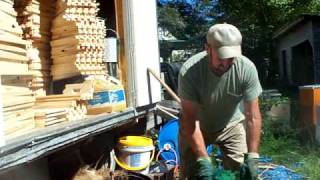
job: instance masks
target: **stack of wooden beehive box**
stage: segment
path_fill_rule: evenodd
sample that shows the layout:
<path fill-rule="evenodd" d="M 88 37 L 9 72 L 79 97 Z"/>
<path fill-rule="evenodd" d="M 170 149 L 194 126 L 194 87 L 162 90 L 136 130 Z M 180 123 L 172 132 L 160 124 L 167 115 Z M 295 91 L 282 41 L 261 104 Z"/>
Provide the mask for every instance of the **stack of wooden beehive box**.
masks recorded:
<path fill-rule="evenodd" d="M 0 1 L 0 19 L 1 17 L 0 24 L 0 74 L 28 74 L 28 63 L 29 61 L 27 57 L 27 53 L 26 49 L 29 42 L 22 40 L 22 31 L 16 20 L 17 14 L 13 7 L 13 1 L 8 0 L 6 1 Z"/>
<path fill-rule="evenodd" d="M 56 4 L 56 11 L 51 30 L 52 34 L 52 41 L 51 41 L 53 65 L 51 71 L 54 80 L 62 79 L 78 75 L 106 75 L 105 65 L 103 64 L 104 48 L 104 41 L 106 30 L 103 20 L 97 17 L 98 8 L 98 4 L 93 0 L 58 0 Z"/>
<path fill-rule="evenodd" d="M 22 35 L 23 33 L 21 28 L 18 24 L 16 19 L 18 15 L 14 9 L 14 4 L 13 0 L 4 0 L 0 2 L 0 77 L 1 81 L 0 82 L 1 88 L 0 92 L 2 96 L 1 102 L 2 102 L 3 109 L 4 133 L 8 139 L 19 134 L 29 131 L 34 128 L 34 116 L 32 108 L 35 101 L 34 95 L 30 88 L 32 77 L 28 69 L 29 60 L 27 57 L 27 47 L 30 45 L 28 41 L 22 40 Z"/>
<path fill-rule="evenodd" d="M 78 75 L 83 75 L 102 76 L 106 75 L 106 70 L 103 62 L 106 30 L 103 19 L 97 18 L 98 4 L 93 0 L 0 0 L 0 6 L 0 86 L 1 84 L 0 92 L 2 96 L 4 131 L 7 137 L 13 137 L 22 133 L 29 131 L 35 127 L 45 127 L 68 121 L 83 119 L 87 113 L 87 100 L 93 98 L 93 90 L 92 85 L 88 86 L 81 86 L 81 92 L 77 94 L 73 94 L 73 90 L 79 85 L 68 85 L 65 92 L 72 94 L 52 95 L 46 96 L 53 77 L 54 81 Z"/>
<path fill-rule="evenodd" d="M 77 120 L 85 118 L 87 113 L 86 108 L 85 101 L 81 100 L 81 99 L 80 95 L 68 95 L 60 94 L 62 95 L 57 95 L 41 96 L 43 97 L 37 96 L 36 101 L 34 108 L 35 112 L 35 118 L 36 126 L 39 127 L 45 127 L 53 125 L 61 122 Z"/>
<path fill-rule="evenodd" d="M 29 69 L 33 74 L 32 86 L 32 90 L 38 95 L 44 95 L 48 92 L 51 80 L 50 69 L 52 62 L 50 55 L 51 47 L 50 48 L 51 34 L 50 30 L 51 28 L 51 20 L 53 17 L 55 9 L 54 0 L 20 0 L 15 2 L 14 8 L 18 13 L 18 22 L 21 26 L 23 31 L 23 38 L 31 43 L 31 46 L 28 47 L 28 58 L 32 61 L 29 65 Z"/>
<path fill-rule="evenodd" d="M 1 88 L 3 108 L 4 132 L 7 138 L 10 138 L 21 134 L 29 131 L 35 127 L 33 107 L 35 102 L 34 93 L 30 89 L 29 84 L 31 84 L 32 76 L 20 75 L 1 75 Z"/>

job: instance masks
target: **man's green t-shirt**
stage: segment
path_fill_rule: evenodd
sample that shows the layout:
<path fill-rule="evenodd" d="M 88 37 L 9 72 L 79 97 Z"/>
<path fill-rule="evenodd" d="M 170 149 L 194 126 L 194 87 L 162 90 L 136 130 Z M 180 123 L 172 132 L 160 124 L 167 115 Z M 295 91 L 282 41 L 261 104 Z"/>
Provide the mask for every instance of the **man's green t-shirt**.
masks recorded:
<path fill-rule="evenodd" d="M 209 68 L 209 60 L 206 52 L 205 51 L 195 55 L 185 62 L 180 71 L 179 78 L 179 87 L 178 92 L 180 97 L 193 102 L 199 105 L 199 112 L 198 116 L 200 122 L 201 130 L 208 133 L 216 132 L 226 127 L 230 122 L 234 122 L 244 120 L 244 116 L 240 109 L 240 104 L 241 100 L 250 101 L 258 97 L 262 91 L 255 65 L 250 60 L 243 56 L 234 58 L 234 63 L 227 72 L 226 72 L 220 77 L 214 74 Z"/>

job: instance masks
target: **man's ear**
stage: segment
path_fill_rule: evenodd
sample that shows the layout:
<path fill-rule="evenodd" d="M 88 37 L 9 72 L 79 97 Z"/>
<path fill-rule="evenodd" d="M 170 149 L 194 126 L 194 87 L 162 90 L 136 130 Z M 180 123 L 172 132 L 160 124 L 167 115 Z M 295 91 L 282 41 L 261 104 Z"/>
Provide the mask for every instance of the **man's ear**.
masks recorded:
<path fill-rule="evenodd" d="M 206 51 L 208 51 L 210 47 L 209 44 L 205 43 L 204 46 Z"/>
<path fill-rule="evenodd" d="M 212 49 L 209 43 L 208 45 L 207 42 L 205 45 L 206 51 L 209 57 L 211 57 L 211 53 L 213 53 L 211 51 Z"/>
<path fill-rule="evenodd" d="M 205 43 L 205 49 L 207 53 L 207 54 L 211 54 L 211 51 L 210 53 L 211 49 L 211 46 L 209 44 Z"/>

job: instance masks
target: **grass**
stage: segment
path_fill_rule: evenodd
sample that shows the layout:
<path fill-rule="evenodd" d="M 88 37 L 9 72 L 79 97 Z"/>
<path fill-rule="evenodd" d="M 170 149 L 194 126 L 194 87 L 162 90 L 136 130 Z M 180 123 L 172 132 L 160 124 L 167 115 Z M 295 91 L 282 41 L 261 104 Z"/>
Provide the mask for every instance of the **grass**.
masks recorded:
<path fill-rule="evenodd" d="M 303 175 L 308 178 L 317 180 L 320 179 L 320 147 L 314 144 L 308 144 L 302 145 L 299 140 L 299 126 L 296 125 L 298 121 L 298 104 L 295 98 L 290 100 L 292 105 L 291 108 L 291 119 L 279 119 L 275 120 L 270 118 L 266 113 L 271 106 L 278 103 L 284 102 L 288 102 L 288 98 L 282 98 L 279 100 L 262 100 L 261 105 L 262 112 L 263 116 L 263 131 L 262 140 L 260 148 L 260 154 L 266 156 L 271 157 L 275 164 L 283 165 Z"/>

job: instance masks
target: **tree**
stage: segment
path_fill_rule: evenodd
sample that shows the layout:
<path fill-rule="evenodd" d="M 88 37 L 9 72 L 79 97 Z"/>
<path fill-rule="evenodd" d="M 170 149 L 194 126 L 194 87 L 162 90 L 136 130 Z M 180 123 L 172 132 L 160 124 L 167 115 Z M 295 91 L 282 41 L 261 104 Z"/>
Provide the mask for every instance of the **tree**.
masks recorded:
<path fill-rule="evenodd" d="M 158 3 L 158 18 L 159 26 L 164 29 L 168 31 L 172 34 L 177 38 L 183 40 L 187 40 L 204 42 L 203 41 L 208 28 L 212 23 L 215 16 L 213 9 L 215 6 L 214 0 L 195 0 L 191 1 L 185 0 L 177 0 L 167 1 L 159 0 Z"/>
<path fill-rule="evenodd" d="M 222 15 L 216 20 L 221 22 L 225 21 L 234 24 L 239 28 L 244 36 L 244 51 L 251 56 L 255 58 L 267 57 L 271 57 L 271 49 L 272 35 L 276 30 L 289 21 L 304 13 L 317 13 L 320 9 L 320 2 L 317 0 L 241 0 L 243 1 L 235 0 L 220 0 L 216 8 Z"/>
<path fill-rule="evenodd" d="M 266 63 L 265 60 L 267 59 L 271 60 L 271 69 L 267 70 L 273 73 L 274 75 L 277 70 L 276 60 L 273 56 L 272 37 L 275 32 L 282 26 L 303 14 L 317 14 L 320 10 L 320 0 L 244 0 L 240 1 L 236 0 L 220 0 L 216 9 L 223 15 L 217 18 L 217 22 L 223 22 L 225 21 L 234 24 L 239 28 L 243 35 L 243 50 L 246 55 L 255 62 L 261 76 L 265 73 L 262 72 Z"/>
<path fill-rule="evenodd" d="M 320 0 L 170 0 L 159 0 L 159 26 L 166 29 L 176 37 L 180 39 L 194 40 L 194 43 L 203 43 L 207 31 L 210 26 L 216 23 L 221 23 L 225 22 L 233 24 L 239 28 L 243 36 L 243 42 L 242 47 L 244 54 L 254 61 L 260 71 L 259 65 L 264 64 L 266 59 L 273 59 L 272 44 L 272 37 L 276 30 L 288 22 L 291 21 L 301 14 L 319 14 L 320 10 Z M 174 12 L 175 16 L 170 17 L 170 11 Z M 270 70 L 275 71 L 275 68 Z"/>

